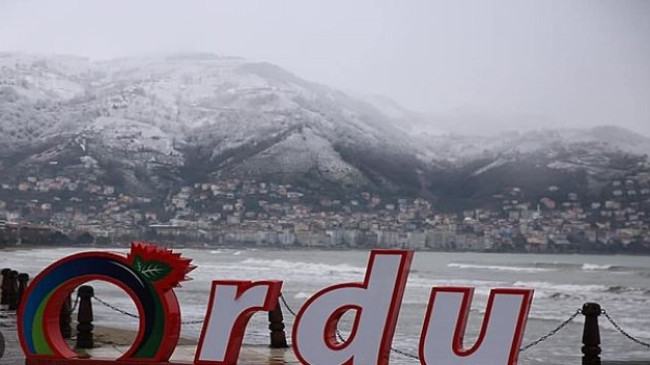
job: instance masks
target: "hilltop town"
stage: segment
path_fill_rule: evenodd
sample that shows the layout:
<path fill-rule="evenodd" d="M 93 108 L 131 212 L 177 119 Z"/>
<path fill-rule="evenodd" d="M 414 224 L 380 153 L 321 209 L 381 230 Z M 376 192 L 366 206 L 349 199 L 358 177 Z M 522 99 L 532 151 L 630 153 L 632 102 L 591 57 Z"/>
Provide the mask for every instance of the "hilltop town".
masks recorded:
<path fill-rule="evenodd" d="M 650 252 L 650 138 L 617 126 L 601 126 L 585 129 L 543 129 L 490 135 L 419 133 L 416 127 L 433 121 L 385 101 L 371 101 L 302 79 L 275 65 L 207 54 L 184 54 L 128 58 L 101 62 L 75 57 L 2 53 L 0 63 L 0 245 L 36 244 L 47 245 L 79 244 L 118 245 L 137 239 L 185 245 L 347 248 L 401 247 L 414 249 L 539 252 Z"/>
<path fill-rule="evenodd" d="M 0 245 L 9 246 L 20 244 L 83 244 L 116 245 L 137 239 L 196 246 L 242 246 L 345 248 L 395 248 L 476 251 L 551 252 L 650 252 L 650 171 L 642 171 L 611 182 L 598 198 L 584 197 L 556 186 L 547 186 L 545 196 L 531 197 L 519 187 L 509 187 L 481 207 L 456 212 L 442 211 L 433 202 L 420 198 L 386 197 L 368 192 L 343 198 L 317 197 L 292 186 L 260 181 L 231 179 L 184 186 L 160 200 L 149 197 L 125 195 L 113 186 L 77 181 L 64 177 L 40 179 L 32 176 L 16 185 L 0 184 Z"/>

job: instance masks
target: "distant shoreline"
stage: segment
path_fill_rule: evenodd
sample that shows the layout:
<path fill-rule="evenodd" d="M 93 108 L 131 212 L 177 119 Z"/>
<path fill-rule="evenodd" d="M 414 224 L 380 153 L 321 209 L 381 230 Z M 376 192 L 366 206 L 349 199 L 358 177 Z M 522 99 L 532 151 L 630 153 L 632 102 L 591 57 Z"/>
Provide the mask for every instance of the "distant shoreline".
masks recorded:
<path fill-rule="evenodd" d="M 360 248 L 362 247 L 345 248 L 323 247 L 292 246 L 288 247 L 264 246 L 209 246 L 187 245 L 176 245 L 158 244 L 162 247 L 177 250 L 189 249 L 202 250 L 256 250 L 279 251 L 303 251 L 326 252 L 367 252 L 374 249 L 403 249 L 398 247 L 384 248 L 376 247 Z M 559 251 L 537 252 L 508 250 L 502 251 L 493 250 L 485 251 L 457 250 L 445 250 L 426 248 L 424 249 L 414 249 L 415 252 L 454 253 L 500 254 L 535 255 L 579 255 L 602 256 L 650 256 L 650 252 L 604 252 L 590 251 L 586 252 L 574 251 L 563 252 Z M 35 249 L 46 249 L 77 248 L 81 250 L 90 250 L 94 249 L 109 250 L 130 250 L 130 244 L 114 246 L 98 245 L 38 245 L 24 244 L 20 246 L 0 246 L 0 252 L 11 252 Z"/>

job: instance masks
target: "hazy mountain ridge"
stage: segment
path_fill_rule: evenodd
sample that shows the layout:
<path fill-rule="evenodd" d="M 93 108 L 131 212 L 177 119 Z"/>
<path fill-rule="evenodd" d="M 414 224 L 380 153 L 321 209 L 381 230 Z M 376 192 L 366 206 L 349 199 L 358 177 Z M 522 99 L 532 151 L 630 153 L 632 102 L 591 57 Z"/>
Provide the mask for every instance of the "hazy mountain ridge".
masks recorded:
<path fill-rule="evenodd" d="M 159 188 L 183 181 L 188 183 L 230 176 L 270 177 L 285 181 L 310 172 L 330 183 L 353 187 L 372 184 L 365 174 L 340 156 L 350 147 L 366 146 L 368 150 L 407 151 L 406 155 L 415 155 L 406 137 L 377 111 L 329 88 L 304 81 L 275 66 L 207 55 L 191 55 L 119 60 L 95 63 L 72 58 L 73 65 L 62 66 L 69 58 L 3 55 L 0 68 L 0 92 L 3 115 L 0 125 L 3 132 L 3 168 L 20 176 L 46 171 L 50 163 L 62 171 L 75 170 L 82 166 L 98 177 L 116 173 L 121 176 L 113 177 L 135 190 Z M 183 177 L 175 176 L 174 170 L 185 170 Z M 154 186 L 143 180 L 160 180 Z M 161 168 L 165 177 L 156 175 Z"/>
<path fill-rule="evenodd" d="M 424 116 L 388 102 L 359 100 L 322 85 L 307 82 L 274 65 L 248 62 L 238 58 L 191 54 L 95 62 L 73 57 L 47 57 L 0 54 L 0 170 L 4 181 L 18 182 L 35 175 L 53 177 L 62 175 L 113 185 L 127 193 L 156 196 L 184 185 L 235 177 L 298 183 L 308 190 L 336 192 L 372 190 L 450 200 L 483 198 L 517 185 L 540 191 L 556 183 L 595 194 L 605 182 L 624 176 L 650 155 L 650 139 L 617 127 L 600 127 L 588 130 L 543 130 L 486 137 L 443 134 L 434 125 L 423 133 L 417 129 L 425 123 Z"/>

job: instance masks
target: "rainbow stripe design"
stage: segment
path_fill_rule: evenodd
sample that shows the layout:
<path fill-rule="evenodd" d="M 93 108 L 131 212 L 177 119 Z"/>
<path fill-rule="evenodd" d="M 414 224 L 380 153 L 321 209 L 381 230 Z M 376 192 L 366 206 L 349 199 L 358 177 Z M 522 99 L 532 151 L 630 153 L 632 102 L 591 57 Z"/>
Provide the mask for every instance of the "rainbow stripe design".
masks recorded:
<path fill-rule="evenodd" d="M 30 285 L 23 299 L 19 310 L 18 325 L 20 341 L 27 358 L 41 358 L 62 359 L 76 357 L 62 338 L 58 326 L 60 309 L 63 301 L 75 287 L 91 280 L 104 280 L 120 287 L 131 296 L 137 306 L 140 317 L 140 328 L 134 344 L 119 360 L 148 360 L 163 361 L 169 359 L 180 333 L 180 312 L 177 300 L 172 290 L 194 267 L 189 265 L 191 260 L 181 258 L 180 255 L 143 242 L 134 242 L 129 256 L 104 252 L 90 252 L 73 255 L 54 263 L 37 276 Z"/>

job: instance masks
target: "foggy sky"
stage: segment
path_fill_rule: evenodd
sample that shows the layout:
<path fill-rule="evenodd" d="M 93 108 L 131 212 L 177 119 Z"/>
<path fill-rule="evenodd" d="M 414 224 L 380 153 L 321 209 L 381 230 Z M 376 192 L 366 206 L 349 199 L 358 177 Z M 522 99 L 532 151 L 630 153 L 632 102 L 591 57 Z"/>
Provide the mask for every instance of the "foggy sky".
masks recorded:
<path fill-rule="evenodd" d="M 101 58 L 179 51 L 203 51 L 275 63 L 304 78 L 358 94 L 379 94 L 388 96 L 409 108 L 443 118 L 467 119 L 482 129 L 493 124 L 499 128 L 530 127 L 582 127 L 606 124 L 622 126 L 650 136 L 650 0 L 514 0 L 510 1 L 360 0 L 204 0 L 94 0 L 60 0 L 54 1 L 0 0 L 0 51 L 70 54 Z"/>

